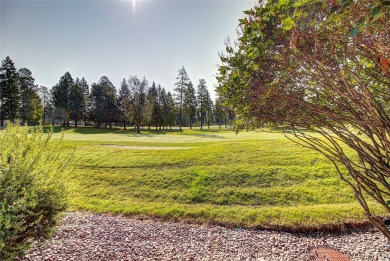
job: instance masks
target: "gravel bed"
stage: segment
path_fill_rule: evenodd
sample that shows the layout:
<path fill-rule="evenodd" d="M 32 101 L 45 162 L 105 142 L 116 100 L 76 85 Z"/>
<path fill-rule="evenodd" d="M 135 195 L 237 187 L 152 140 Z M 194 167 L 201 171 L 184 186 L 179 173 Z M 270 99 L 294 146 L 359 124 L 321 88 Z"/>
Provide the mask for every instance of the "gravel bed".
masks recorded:
<path fill-rule="evenodd" d="M 63 222 L 58 228 L 51 240 L 33 244 L 33 248 L 27 253 L 25 260 L 273 260 L 306 260 L 309 249 L 316 246 L 330 246 L 349 256 L 353 260 L 375 260 L 390 261 L 390 245 L 384 237 L 379 232 L 372 230 L 363 230 L 340 234 L 319 233 L 311 234 L 297 234 L 281 232 L 230 228 L 153 220 L 143 220 L 118 216 L 72 212 L 65 215 Z"/>

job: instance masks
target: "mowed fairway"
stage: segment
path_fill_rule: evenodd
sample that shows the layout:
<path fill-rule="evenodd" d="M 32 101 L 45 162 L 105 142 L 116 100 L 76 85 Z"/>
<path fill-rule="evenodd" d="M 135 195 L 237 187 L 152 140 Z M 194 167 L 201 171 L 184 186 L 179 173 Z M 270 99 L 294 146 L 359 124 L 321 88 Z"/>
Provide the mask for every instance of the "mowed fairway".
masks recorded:
<path fill-rule="evenodd" d="M 365 222 L 363 212 L 355 201 L 351 190 L 338 177 L 332 165 L 317 153 L 291 142 L 278 132 L 242 132 L 238 135 L 227 129 L 219 130 L 215 128 L 202 131 L 185 129 L 183 133 L 176 131 L 162 131 L 144 130 L 142 135 L 135 135 L 133 130 L 102 130 L 91 128 L 65 128 L 65 144 L 76 145 L 75 160 L 76 166 L 72 174 L 70 200 L 72 208 L 97 212 L 119 213 L 129 215 L 141 215 L 199 222 L 245 227 L 260 227 L 293 230 L 341 228 L 345 223 L 358 224 Z M 54 137 L 60 136 L 58 127 Z"/>

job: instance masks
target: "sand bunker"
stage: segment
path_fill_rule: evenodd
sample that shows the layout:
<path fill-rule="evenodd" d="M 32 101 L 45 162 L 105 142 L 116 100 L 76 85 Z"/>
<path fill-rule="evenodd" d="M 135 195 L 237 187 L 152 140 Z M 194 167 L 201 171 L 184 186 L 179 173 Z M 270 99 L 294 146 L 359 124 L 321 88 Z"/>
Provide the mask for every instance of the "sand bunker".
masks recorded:
<path fill-rule="evenodd" d="M 112 148 L 126 149 L 143 150 L 175 150 L 186 149 L 190 149 L 194 147 L 181 147 L 163 146 L 136 146 L 120 145 L 116 145 L 102 144 L 101 146 Z"/>

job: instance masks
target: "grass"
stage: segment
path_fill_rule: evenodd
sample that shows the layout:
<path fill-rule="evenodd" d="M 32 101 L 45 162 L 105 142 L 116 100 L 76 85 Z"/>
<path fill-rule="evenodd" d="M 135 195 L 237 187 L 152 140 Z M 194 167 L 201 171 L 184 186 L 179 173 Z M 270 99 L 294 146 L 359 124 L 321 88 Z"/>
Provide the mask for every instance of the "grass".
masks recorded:
<path fill-rule="evenodd" d="M 112 130 L 89 128 L 64 128 L 66 143 L 72 146 L 76 145 L 76 168 L 72 176 L 73 186 L 70 195 L 72 208 L 98 212 L 106 212 L 130 215 L 145 215 L 162 218 L 245 227 L 258 227 L 289 230 L 339 229 L 348 224 L 357 225 L 366 223 L 363 213 L 353 197 L 351 189 L 338 178 L 332 165 L 317 153 L 302 147 L 288 140 L 279 132 L 244 132 L 237 135 L 229 130 L 207 129 L 203 131 L 185 129 L 183 133 L 176 131 L 160 131 L 144 130 L 143 134 L 136 135 L 133 130 L 124 131 L 119 129 Z M 60 136 L 60 128 L 54 128 L 56 138 Z"/>

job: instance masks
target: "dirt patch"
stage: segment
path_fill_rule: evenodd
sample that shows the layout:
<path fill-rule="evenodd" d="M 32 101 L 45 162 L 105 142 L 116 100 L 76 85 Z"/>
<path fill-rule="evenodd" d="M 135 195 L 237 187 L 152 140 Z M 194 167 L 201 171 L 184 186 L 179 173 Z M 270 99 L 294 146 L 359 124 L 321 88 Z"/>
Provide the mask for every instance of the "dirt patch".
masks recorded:
<path fill-rule="evenodd" d="M 126 149 L 143 150 L 173 150 L 190 149 L 194 147 L 181 147 L 163 146 L 136 146 L 120 145 L 116 145 L 102 144 L 101 146 L 112 148 Z"/>

